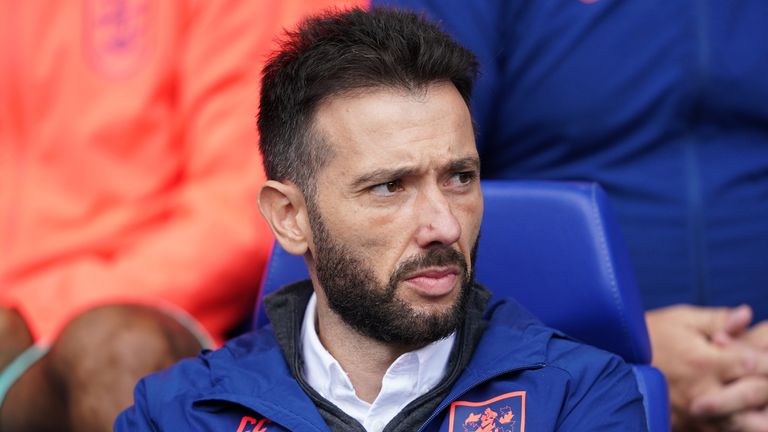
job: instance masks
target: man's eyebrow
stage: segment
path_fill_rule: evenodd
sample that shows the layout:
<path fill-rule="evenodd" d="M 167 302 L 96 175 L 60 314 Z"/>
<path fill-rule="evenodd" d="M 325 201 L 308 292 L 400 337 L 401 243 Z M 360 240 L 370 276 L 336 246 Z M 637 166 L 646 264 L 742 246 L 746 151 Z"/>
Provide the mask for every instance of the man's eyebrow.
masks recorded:
<path fill-rule="evenodd" d="M 373 184 L 377 184 L 398 179 L 404 177 L 415 175 L 419 170 L 415 167 L 409 167 L 386 168 L 378 169 L 363 174 L 354 179 L 351 184 L 352 188 L 356 189 Z"/>
<path fill-rule="evenodd" d="M 453 172 L 473 170 L 479 172 L 480 170 L 480 161 L 478 157 L 474 156 L 471 156 L 459 159 L 449 162 L 447 167 L 447 171 Z"/>

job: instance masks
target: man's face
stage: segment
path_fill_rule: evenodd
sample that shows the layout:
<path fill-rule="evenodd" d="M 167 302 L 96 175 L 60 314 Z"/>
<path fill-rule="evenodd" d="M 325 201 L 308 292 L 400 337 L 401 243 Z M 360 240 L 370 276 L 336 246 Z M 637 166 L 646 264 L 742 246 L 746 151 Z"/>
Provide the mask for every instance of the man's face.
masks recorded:
<path fill-rule="evenodd" d="M 314 262 L 309 261 L 329 306 L 349 325 L 366 335 L 385 342 L 416 345 L 428 343 L 451 333 L 461 321 L 472 280 L 473 257 L 482 215 L 482 197 L 479 185 L 479 163 L 468 109 L 453 84 L 434 84 L 421 93 L 382 88 L 329 99 L 319 106 L 314 120 L 317 132 L 335 152 L 333 158 L 317 175 L 317 194 L 307 203 L 313 235 L 310 248 Z"/>

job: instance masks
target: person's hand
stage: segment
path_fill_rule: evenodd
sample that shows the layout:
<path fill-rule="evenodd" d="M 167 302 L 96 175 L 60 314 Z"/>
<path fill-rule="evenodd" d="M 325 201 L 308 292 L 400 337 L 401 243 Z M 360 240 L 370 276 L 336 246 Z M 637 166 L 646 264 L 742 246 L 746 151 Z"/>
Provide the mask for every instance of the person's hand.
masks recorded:
<path fill-rule="evenodd" d="M 708 420 L 721 423 L 721 430 L 727 430 L 747 432 L 758 431 L 768 431 L 768 377 L 764 376 L 754 375 L 739 379 L 726 385 L 722 388 L 694 399 L 691 408 L 693 414 L 700 417 L 704 421 Z M 760 351 L 768 351 L 768 322 L 763 322 L 744 332 L 720 334 L 715 335 L 714 341 L 721 346 L 726 347 L 738 344 L 746 344 Z"/>
<path fill-rule="evenodd" d="M 768 377 L 764 376 L 754 375 L 741 378 L 726 385 L 722 388 L 694 399 L 691 406 L 691 412 L 698 422 L 705 424 L 717 425 L 717 430 L 729 431 L 750 432 L 768 431 Z"/>
<path fill-rule="evenodd" d="M 0 372 L 12 361 L 28 347 L 32 344 L 32 337 L 23 318 L 16 310 L 0 307 Z"/>
<path fill-rule="evenodd" d="M 702 415 L 692 412 L 692 404 L 697 397 L 710 394 L 723 389 L 729 383 L 735 384 L 738 379 L 753 375 L 768 374 L 768 356 L 745 343 L 732 343 L 732 340 L 744 334 L 752 318 L 752 310 L 746 306 L 735 308 L 707 308 L 684 305 L 678 305 L 647 312 L 646 316 L 654 353 L 653 364 L 664 372 L 669 384 L 673 427 L 683 430 L 708 430 L 698 426 Z M 726 415 L 753 409 L 759 403 L 738 398 L 736 403 L 722 410 L 722 414 Z M 743 394 L 756 385 L 750 380 L 729 389 L 732 393 Z"/>

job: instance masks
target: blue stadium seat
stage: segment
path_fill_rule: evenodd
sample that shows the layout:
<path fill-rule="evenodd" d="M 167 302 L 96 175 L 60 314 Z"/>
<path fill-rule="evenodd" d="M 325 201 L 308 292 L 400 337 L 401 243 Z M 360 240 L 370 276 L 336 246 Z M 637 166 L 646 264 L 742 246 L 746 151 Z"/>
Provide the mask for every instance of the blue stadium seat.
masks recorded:
<path fill-rule="evenodd" d="M 669 431 L 669 407 L 666 381 L 660 371 L 651 366 L 651 347 L 633 271 L 617 225 L 609 209 L 605 193 L 596 183 L 528 181 L 484 181 L 482 186 L 485 202 L 485 208 L 477 261 L 477 279 L 498 296 L 514 297 L 547 324 L 585 342 L 619 355 L 632 365 L 644 400 L 650 431 Z M 286 284 L 309 277 L 302 258 L 289 255 L 276 243 L 262 285 L 261 296 L 267 294 Z M 257 328 L 268 321 L 259 300 L 254 324 Z"/>

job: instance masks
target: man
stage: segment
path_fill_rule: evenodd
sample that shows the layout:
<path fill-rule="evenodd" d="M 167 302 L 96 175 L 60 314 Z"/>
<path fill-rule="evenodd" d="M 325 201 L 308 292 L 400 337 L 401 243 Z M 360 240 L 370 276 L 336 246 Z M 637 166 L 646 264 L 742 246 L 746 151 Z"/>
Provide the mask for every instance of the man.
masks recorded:
<path fill-rule="evenodd" d="M 266 300 L 271 326 L 142 381 L 137 387 L 134 406 L 117 418 L 116 430 L 122 430 L 341 431 L 448 431 L 646 430 L 643 407 L 631 370 L 619 358 L 575 342 L 542 325 L 511 300 L 490 303 L 490 293 L 473 282 L 474 258 L 483 206 L 479 180 L 479 161 L 467 102 L 476 70 L 475 57 L 427 21 L 409 13 L 377 9 L 367 12 L 357 9 L 307 20 L 265 67 L 259 121 L 263 158 L 269 179 L 260 192 L 260 207 L 280 244 L 289 252 L 305 256 L 312 280 L 285 287 Z"/>

